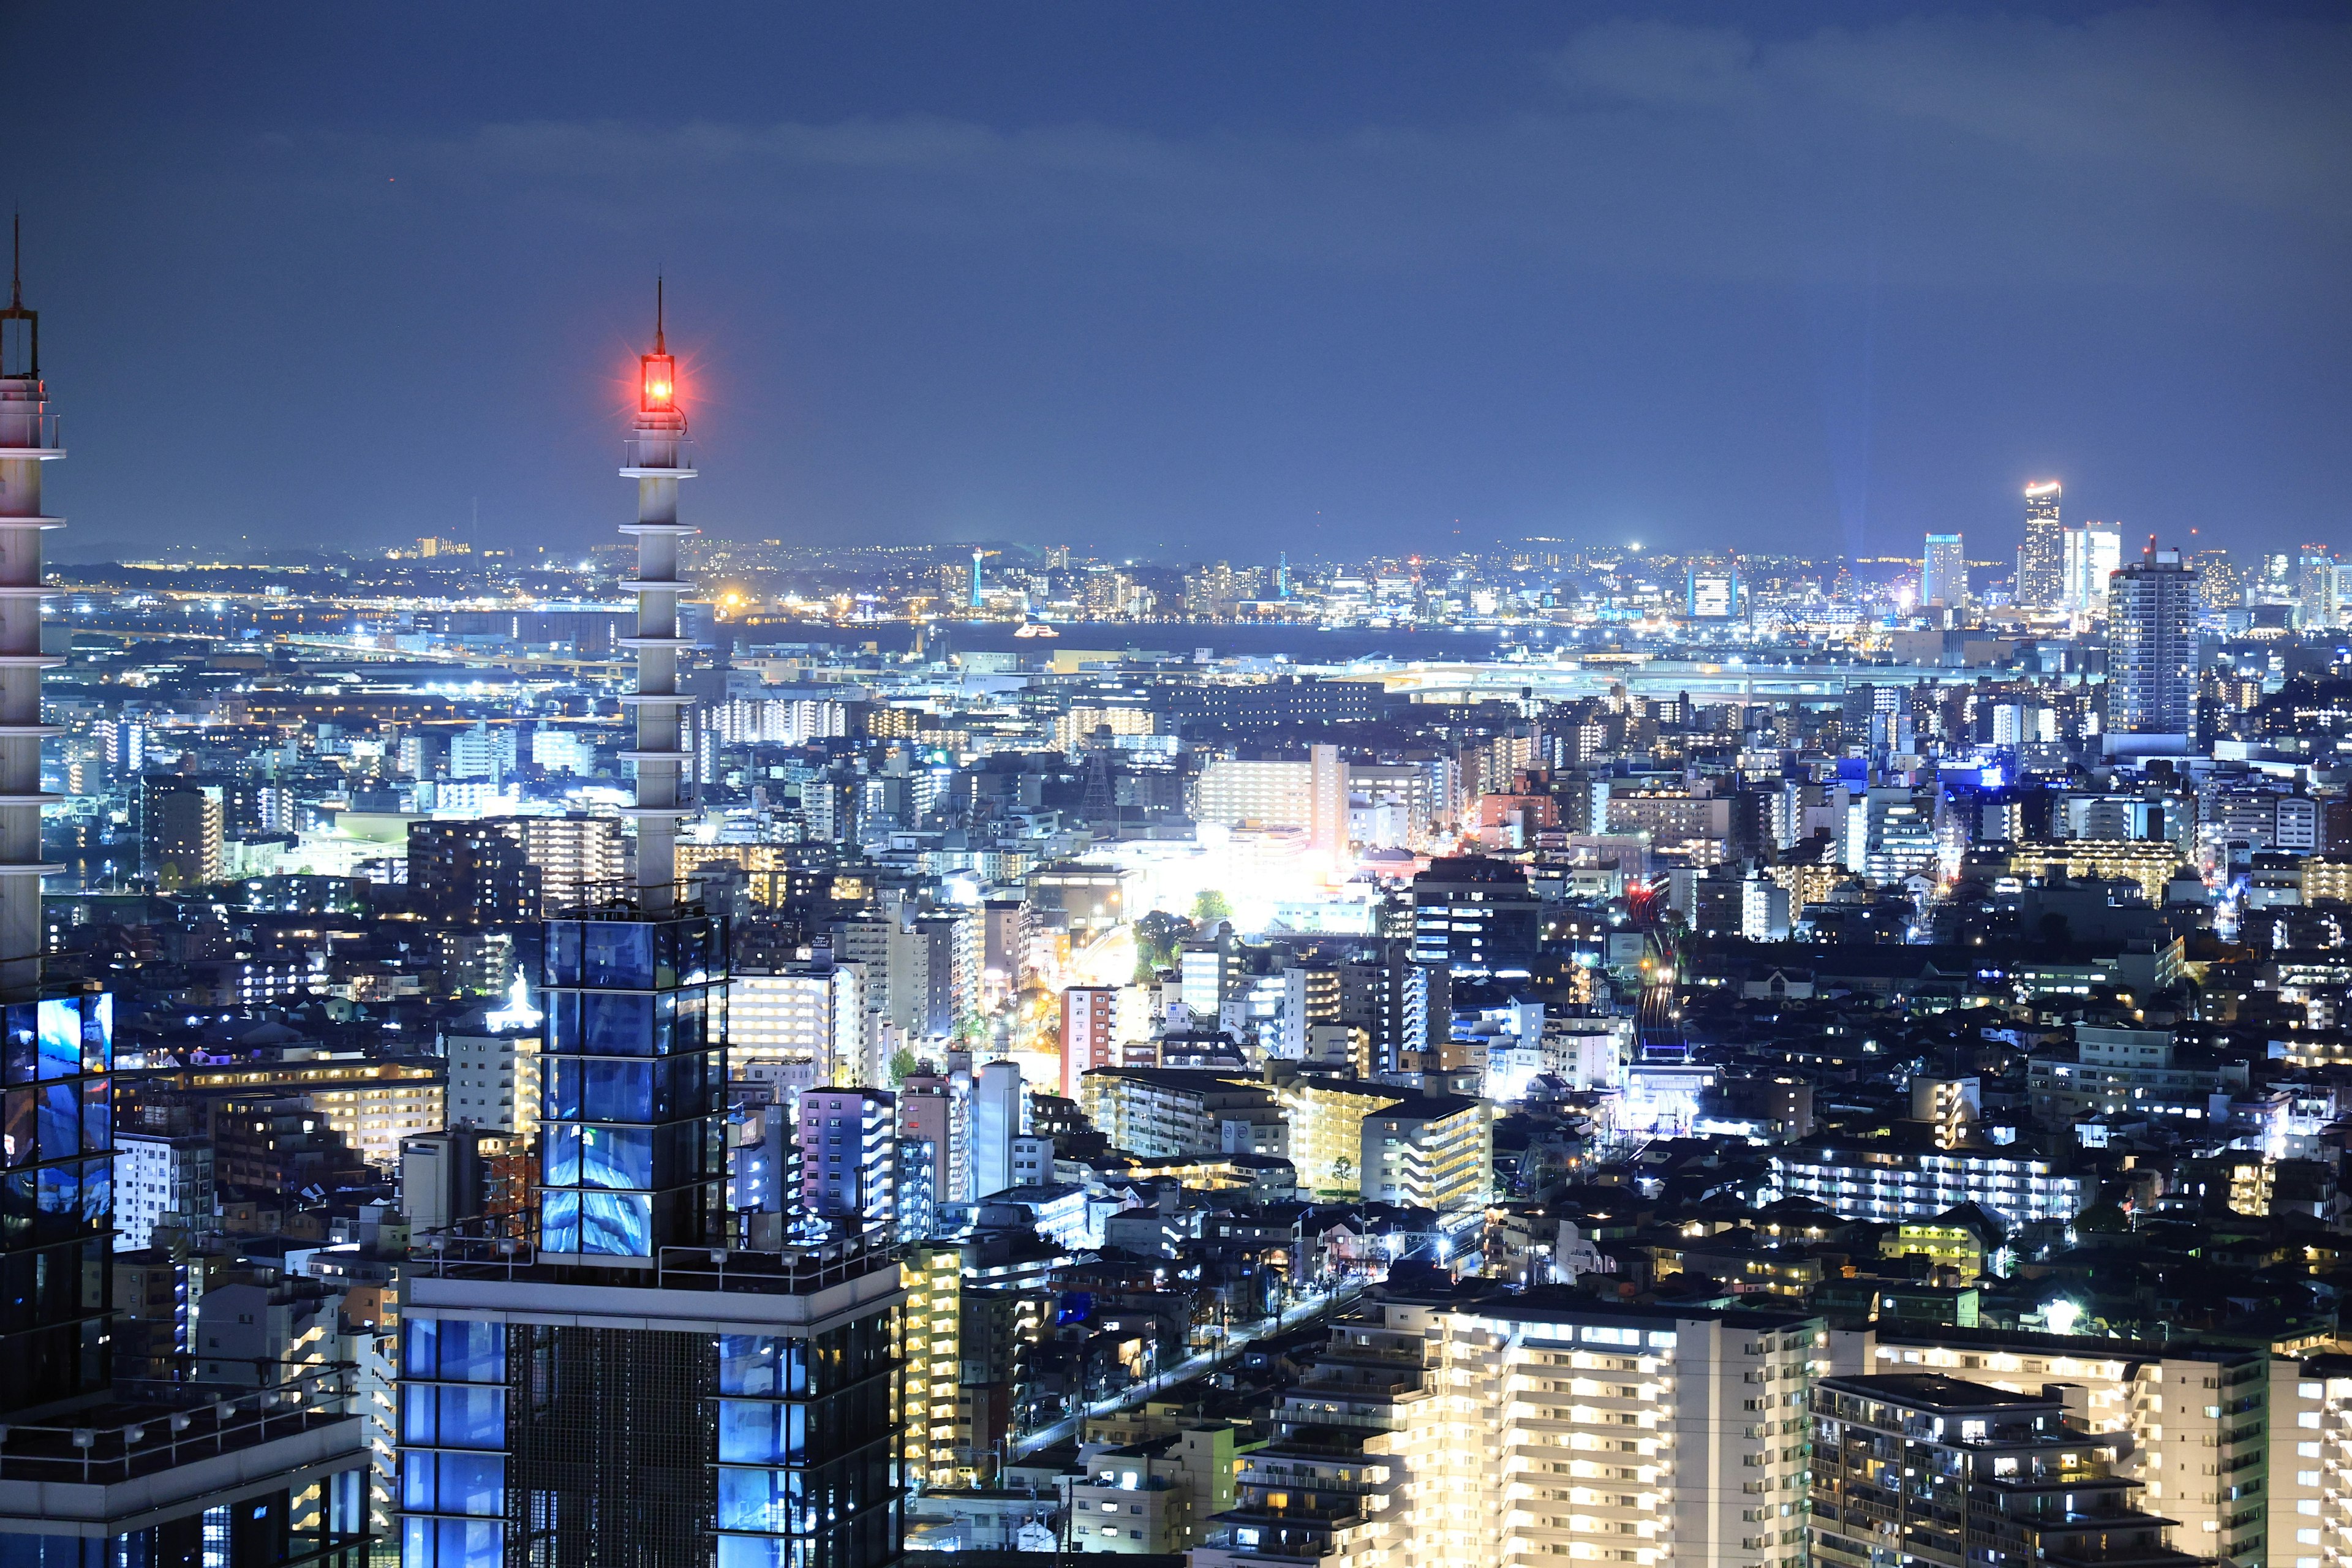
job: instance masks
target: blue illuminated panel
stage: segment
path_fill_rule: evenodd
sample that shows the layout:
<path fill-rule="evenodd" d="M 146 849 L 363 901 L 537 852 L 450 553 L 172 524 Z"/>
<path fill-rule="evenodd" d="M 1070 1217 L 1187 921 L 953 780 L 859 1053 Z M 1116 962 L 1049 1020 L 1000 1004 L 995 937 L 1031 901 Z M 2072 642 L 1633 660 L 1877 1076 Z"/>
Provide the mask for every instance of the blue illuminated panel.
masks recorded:
<path fill-rule="evenodd" d="M 662 1245 L 703 1246 L 719 1237 L 723 1220 L 723 1058 L 726 933 L 723 921 L 694 914 L 672 920 L 562 920 L 548 921 L 541 981 L 545 1028 L 538 1240 L 542 1253 L 592 1258 L 650 1258 Z"/>

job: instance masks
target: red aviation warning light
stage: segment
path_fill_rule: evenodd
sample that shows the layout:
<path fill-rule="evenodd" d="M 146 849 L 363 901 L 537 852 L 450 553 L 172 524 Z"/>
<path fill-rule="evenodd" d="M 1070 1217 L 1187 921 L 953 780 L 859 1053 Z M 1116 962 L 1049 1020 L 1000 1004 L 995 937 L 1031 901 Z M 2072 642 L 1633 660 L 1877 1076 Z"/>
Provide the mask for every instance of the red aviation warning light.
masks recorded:
<path fill-rule="evenodd" d="M 640 412 L 667 415 L 676 412 L 676 360 L 667 353 L 664 333 L 663 281 L 657 278 L 656 317 L 656 335 L 653 352 L 641 356 L 641 384 Z"/>
<path fill-rule="evenodd" d="M 675 413 L 675 358 L 666 353 L 655 353 L 641 356 L 641 411 L 648 413 Z"/>

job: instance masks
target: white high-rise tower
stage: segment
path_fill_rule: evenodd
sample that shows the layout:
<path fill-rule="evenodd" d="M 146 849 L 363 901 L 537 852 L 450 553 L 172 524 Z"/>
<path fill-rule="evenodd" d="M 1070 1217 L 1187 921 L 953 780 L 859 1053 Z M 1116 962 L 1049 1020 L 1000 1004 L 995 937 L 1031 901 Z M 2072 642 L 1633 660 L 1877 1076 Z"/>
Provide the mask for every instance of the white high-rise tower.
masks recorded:
<path fill-rule="evenodd" d="M 41 878 L 66 868 L 43 861 L 39 809 L 47 798 L 40 784 L 40 742 L 60 731 L 41 721 L 41 671 L 66 661 L 42 654 L 43 531 L 64 526 L 62 519 L 43 515 L 43 465 L 64 457 L 56 417 L 48 412 L 38 364 L 37 313 L 22 306 L 20 266 L 12 269 L 11 302 L 0 314 L 0 1000 L 30 1001 L 38 994 L 41 972 Z"/>
<path fill-rule="evenodd" d="M 677 820 L 692 813 L 682 798 L 683 770 L 691 754 L 686 745 L 685 711 L 694 700 L 677 690 L 678 654 L 689 642 L 678 635 L 677 601 L 688 585 L 677 576 L 680 540 L 698 531 L 677 522 L 678 482 L 696 475 L 683 459 L 688 421 L 677 403 L 676 361 L 666 350 L 661 285 L 657 279 L 656 336 L 652 352 L 641 356 L 640 397 L 622 476 L 638 481 L 638 521 L 620 530 L 637 538 L 636 576 L 620 586 L 637 593 L 636 635 L 617 640 L 637 651 L 637 690 L 620 700 L 635 710 L 635 747 L 619 754 L 637 766 L 636 804 L 625 810 L 637 820 L 635 900 L 647 911 L 666 911 L 677 902 L 675 839 Z"/>

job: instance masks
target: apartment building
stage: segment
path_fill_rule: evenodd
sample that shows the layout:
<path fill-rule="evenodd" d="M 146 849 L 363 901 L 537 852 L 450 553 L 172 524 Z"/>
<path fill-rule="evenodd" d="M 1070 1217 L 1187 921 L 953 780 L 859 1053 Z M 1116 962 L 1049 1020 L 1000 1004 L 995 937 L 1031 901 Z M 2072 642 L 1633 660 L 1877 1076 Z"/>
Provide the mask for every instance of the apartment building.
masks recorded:
<path fill-rule="evenodd" d="M 1492 1108 L 1486 1100 L 1457 1096 L 1415 1096 L 1383 1106 L 1362 1121 L 1360 1142 L 1362 1194 L 1367 1199 L 1434 1210 L 1450 1230 L 1458 1223 L 1478 1223 L 1494 1194 Z"/>
<path fill-rule="evenodd" d="M 125 1131 L 115 1134 L 114 1190 L 116 1228 L 112 1249 L 118 1253 L 142 1250 L 152 1244 L 153 1227 L 168 1214 L 194 1221 L 215 1212 L 215 1147 L 207 1136 L 164 1136 Z"/>
<path fill-rule="evenodd" d="M 2160 1346 L 2095 1338 L 1927 1326 L 1897 1331 L 1882 1324 L 1871 1330 L 1832 1331 L 1827 1370 L 1839 1375 L 1926 1372 L 2022 1395 L 2037 1395 L 2050 1384 L 2075 1390 L 2069 1406 L 2086 1431 L 2126 1436 L 2148 1508 L 2178 1522 L 2177 1540 L 2193 1553 L 2244 1563 L 2260 1559 L 2277 1529 L 2265 1517 L 2273 1489 L 2272 1442 L 2286 1438 L 2294 1421 L 2270 1419 L 2272 1357 L 2261 1350 L 2182 1342 Z"/>
<path fill-rule="evenodd" d="M 728 984 L 727 1016 L 730 1073 L 768 1082 L 793 1089 L 879 1080 L 881 1065 L 869 1059 L 865 972 L 861 964 L 794 962 L 771 973 L 731 971 Z"/>
<path fill-rule="evenodd" d="M 1272 1091 L 1263 1083 L 1201 1069 L 1097 1068 L 1081 1076 L 1080 1100 L 1087 1118 L 1115 1149 L 1150 1159 L 1229 1152 L 1283 1154 L 1286 1131 Z"/>
<path fill-rule="evenodd" d="M 2071 1219 L 2088 1204 L 2084 1183 L 2048 1159 L 2013 1146 L 1965 1149 L 1855 1147 L 1820 1140 L 1774 1152 L 1769 1160 L 1781 1195 L 1811 1199 L 1843 1215 L 1882 1221 L 1933 1218 L 1963 1203 L 1974 1203 L 2000 1216 L 2011 1229 L 2033 1219 Z"/>
<path fill-rule="evenodd" d="M 1894 1561 L 1926 1568 L 2018 1568 L 2042 1563 L 2137 1568 L 2196 1568 L 2202 1556 L 2174 1550 L 2168 1540 L 2171 1520 L 2139 1509 L 2140 1486 L 2125 1465 L 2129 1440 L 2088 1432 L 2060 1385 L 2025 1395 L 1929 1372 L 1823 1378 L 1813 1391 L 1812 1558 L 1823 1568 L 1865 1568 Z"/>
<path fill-rule="evenodd" d="M 1651 1567 L 1682 1561 L 1731 1568 L 1805 1568 L 1809 1394 L 1823 1329 L 1819 1320 L 1793 1314 L 1606 1305 L 1560 1292 L 1458 1301 L 1382 1299 L 1335 1325 L 1330 1346 L 1277 1414 L 1280 1436 L 1246 1458 L 1234 1508 L 1216 1519 L 1193 1568 L 1309 1561 L 1375 1568 L 1424 1563 L 1510 1563 L 1555 1557 Z"/>

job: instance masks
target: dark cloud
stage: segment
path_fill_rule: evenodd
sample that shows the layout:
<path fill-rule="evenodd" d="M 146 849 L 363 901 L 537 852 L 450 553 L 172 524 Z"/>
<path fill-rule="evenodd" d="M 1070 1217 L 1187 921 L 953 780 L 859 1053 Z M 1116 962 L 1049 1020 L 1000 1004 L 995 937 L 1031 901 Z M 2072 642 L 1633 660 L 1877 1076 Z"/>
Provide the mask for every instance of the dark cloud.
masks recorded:
<path fill-rule="evenodd" d="M 2270 489 L 2254 523 L 2285 534 L 2335 526 L 2346 458 L 2341 279 L 2352 238 L 2352 27 L 2330 12 L 1852 12 L 1835 26 L 1677 7 L 1674 19 L 1465 15 L 1465 26 L 1413 30 L 1410 13 L 1129 14 L 1034 85 L 1057 22 L 1077 14 L 1009 11 L 998 34 L 917 80 L 916 51 L 836 38 L 820 60 L 777 53 L 793 90 L 763 91 L 722 28 L 665 47 L 663 79 L 679 90 L 615 95 L 608 62 L 435 58 L 436 89 L 406 115 L 380 85 L 411 41 L 356 67 L 322 57 L 331 30 L 258 38 L 198 110 L 142 100 L 138 69 L 100 78 L 102 51 L 87 47 L 62 79 L 88 97 L 37 136 L 44 198 L 76 279 L 58 291 L 93 330 L 80 365 L 86 418 L 132 438 L 106 471 L 79 481 L 123 522 L 296 532 L 332 510 L 352 530 L 413 532 L 458 486 L 505 525 L 570 531 L 607 500 L 588 458 L 610 435 L 587 385 L 633 333 L 641 275 L 656 264 L 680 276 L 686 320 L 705 323 L 706 506 L 747 530 L 841 525 L 905 534 L 1098 535 L 1120 547 L 1240 551 L 1318 511 L 1348 519 L 1349 539 L 1425 542 L 1420 531 L 1459 515 L 1485 532 L 1641 528 L 1651 537 L 1756 546 L 1820 537 L 1832 521 L 1857 549 L 1955 526 L 1986 538 L 2013 527 L 2006 498 L 2026 471 L 2066 470 L 2092 510 L 2168 529 L 2243 505 L 2242 474 L 2258 467 Z M 247 405 L 300 447 L 258 494 L 235 500 L 176 485 L 205 443 L 174 419 L 157 351 L 267 355 L 275 374 Z M 491 400 L 469 413 L 454 473 L 425 474 L 436 379 L 460 358 Z M 309 80 L 247 110 L 235 72 L 352 70 L 354 107 Z M 1406 17 L 1368 40 L 1350 18 Z"/>

